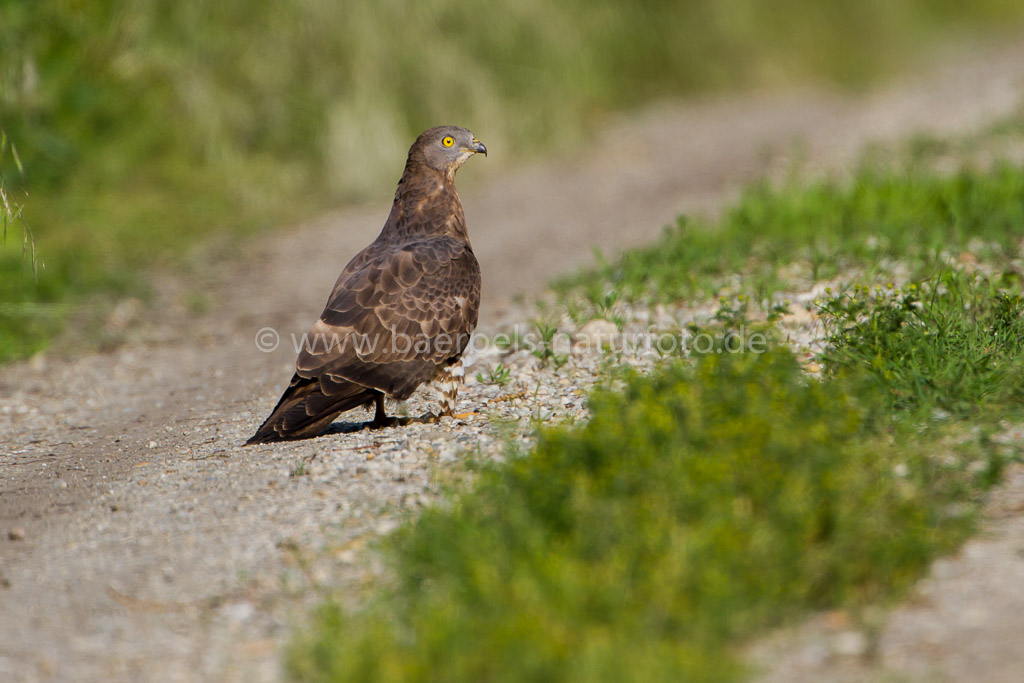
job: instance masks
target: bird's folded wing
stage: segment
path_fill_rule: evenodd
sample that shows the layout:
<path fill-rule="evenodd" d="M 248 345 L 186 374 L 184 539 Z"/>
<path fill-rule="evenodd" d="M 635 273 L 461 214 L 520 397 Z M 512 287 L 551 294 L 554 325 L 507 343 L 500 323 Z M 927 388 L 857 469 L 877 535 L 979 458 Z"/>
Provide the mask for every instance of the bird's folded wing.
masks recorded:
<path fill-rule="evenodd" d="M 319 377 L 322 392 L 329 395 L 352 382 L 382 391 L 399 399 L 407 398 L 419 384 L 431 378 L 437 366 L 462 354 L 477 323 L 480 295 L 480 275 L 477 261 L 468 245 L 448 237 L 429 239 L 382 251 L 371 259 L 357 259 L 342 273 L 327 305 L 304 344 L 297 361 L 298 375 L 305 377 Z"/>

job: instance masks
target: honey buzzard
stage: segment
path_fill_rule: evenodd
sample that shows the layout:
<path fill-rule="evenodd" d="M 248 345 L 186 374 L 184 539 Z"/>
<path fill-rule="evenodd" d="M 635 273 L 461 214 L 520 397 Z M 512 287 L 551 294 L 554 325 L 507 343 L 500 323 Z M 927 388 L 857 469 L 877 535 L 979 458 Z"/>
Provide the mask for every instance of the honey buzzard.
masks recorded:
<path fill-rule="evenodd" d="M 350 261 L 338 278 L 326 306 L 298 354 L 295 373 L 274 410 L 246 444 L 305 438 L 321 434 L 340 413 L 368 404 L 375 404 L 374 428 L 396 423 L 385 412 L 384 397 L 407 400 L 422 383 L 432 380 L 444 384 L 440 416 L 453 414 L 458 383 L 462 376 L 461 359 L 478 320 L 481 281 L 480 270 L 469 241 L 463 209 L 454 184 L 456 171 L 471 156 L 488 150 L 467 128 L 444 126 L 423 131 L 412 146 L 387 220 L 379 236 Z"/>

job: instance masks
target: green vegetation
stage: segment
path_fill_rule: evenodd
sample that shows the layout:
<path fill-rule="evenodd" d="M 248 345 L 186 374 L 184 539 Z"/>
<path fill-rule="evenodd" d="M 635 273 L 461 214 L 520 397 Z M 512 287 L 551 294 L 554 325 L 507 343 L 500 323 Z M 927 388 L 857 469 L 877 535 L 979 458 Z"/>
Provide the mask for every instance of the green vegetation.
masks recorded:
<path fill-rule="evenodd" d="M 477 373 L 476 378 L 479 383 L 497 386 L 503 386 L 511 380 L 511 370 L 499 362 L 495 367 L 489 370 L 486 376 L 481 373 Z"/>
<path fill-rule="evenodd" d="M 821 180 L 808 185 L 792 180 L 777 187 L 765 181 L 750 188 L 715 227 L 683 217 L 653 246 L 627 252 L 616 262 L 602 264 L 597 272 L 569 277 L 557 286 L 565 298 L 591 300 L 610 287 L 629 300 L 672 302 L 717 293 L 725 276 L 744 272 L 747 287 L 762 300 L 765 294 L 791 286 L 787 273 L 802 272 L 809 281 L 831 278 L 856 270 L 870 276 L 883 273 L 898 261 L 922 277 L 953 256 L 969 251 L 971 258 L 1003 267 L 1019 254 L 1024 214 L 1024 168 L 1006 163 L 984 170 L 964 169 L 954 174 L 943 174 L 920 168 L 862 168 L 849 183 Z"/>
<path fill-rule="evenodd" d="M 0 239 L 6 240 L 8 231 L 17 225 L 22 224 L 22 214 L 23 208 L 18 202 L 11 199 L 8 195 L 6 178 L 0 171 Z M 8 152 L 8 140 L 5 132 L 0 128 L 0 169 L 3 169 L 3 162 Z M 11 147 L 11 156 L 20 173 L 24 171 L 15 148 Z M 23 248 L 28 248 L 30 236 L 26 230 L 24 237 Z"/>
<path fill-rule="evenodd" d="M 922 435 L 888 428 L 883 406 L 851 380 L 807 382 L 791 354 L 778 348 L 765 354 L 710 354 L 691 365 L 677 361 L 649 377 L 631 376 L 620 393 L 599 392 L 592 397 L 592 419 L 585 427 L 543 430 L 534 453 L 481 472 L 472 488 L 456 497 L 450 508 L 429 510 L 388 543 L 398 585 L 365 612 L 348 617 L 332 603 L 322 608 L 289 657 L 291 674 L 303 681 L 626 681 L 735 680 L 743 671 L 729 650 L 736 641 L 796 615 L 800 609 L 865 605 L 910 584 L 934 553 L 953 547 L 969 527 L 969 518 L 950 505 L 989 480 L 967 472 L 972 448 L 941 446 L 937 431 Z"/>
<path fill-rule="evenodd" d="M 568 361 L 568 354 L 557 352 L 556 336 L 558 332 L 558 326 L 543 320 L 534 321 L 535 338 L 536 344 L 531 353 L 540 361 L 543 368 L 551 364 L 557 369 Z"/>
<path fill-rule="evenodd" d="M 223 235 L 219 242 L 314 213 L 331 203 L 357 196 L 387 197 L 412 135 L 426 126 L 448 121 L 469 124 L 498 153 L 517 156 L 578 143 L 601 113 L 658 98 L 722 87 L 826 79 L 843 83 L 858 83 L 913 56 L 921 46 L 950 36 L 1014 25 L 1024 10 L 1015 0 L 862 2 L 784 0 L 767 5 L 756 0 L 671 2 L 501 0 L 484 10 L 453 0 L 327 2 L 165 1 L 134 3 L 118 0 L 13 0 L 0 6 L 0 125 L 17 144 L 25 165 L 26 219 L 35 231 L 45 266 L 37 281 L 24 277 L 20 250 L 10 243 L 0 253 L 0 361 L 40 349 L 71 312 L 92 296 L 145 295 L 143 271 L 154 266 L 185 264 L 200 274 L 207 262 L 231 251 L 197 257 L 213 235 Z"/>
<path fill-rule="evenodd" d="M 4 171 L 8 149 L 14 167 L 19 174 L 23 173 L 23 167 L 15 147 L 10 145 L 5 132 L 0 127 L 0 248 L 7 246 L 8 234 L 21 229 L 20 251 L 22 276 L 35 278 L 38 274 L 38 257 L 33 236 L 23 217 L 24 207 L 10 193 Z M 13 320 L 19 320 L 19 301 L 0 296 L 0 331 L 0 362 L 4 357 L 3 349 L 10 349 L 15 356 L 24 355 L 33 350 L 39 339 L 54 331 L 54 327 L 38 316 L 31 317 L 25 326 L 10 324 Z M 4 282 L 0 280 L 0 293 L 3 293 Z M 0 263 L 4 257 L 0 253 Z"/>
<path fill-rule="evenodd" d="M 911 283 L 902 291 L 891 284 L 872 293 L 866 285 L 854 286 L 821 304 L 828 348 L 824 356 L 826 368 L 834 374 L 852 368 L 865 368 L 879 377 L 897 409 L 923 409 L 930 412 L 934 407 L 959 416 L 970 415 L 989 404 L 1021 403 L 1024 396 L 1024 302 L 1017 287 L 1006 292 L 989 280 L 960 271 L 945 271 L 919 283 Z"/>

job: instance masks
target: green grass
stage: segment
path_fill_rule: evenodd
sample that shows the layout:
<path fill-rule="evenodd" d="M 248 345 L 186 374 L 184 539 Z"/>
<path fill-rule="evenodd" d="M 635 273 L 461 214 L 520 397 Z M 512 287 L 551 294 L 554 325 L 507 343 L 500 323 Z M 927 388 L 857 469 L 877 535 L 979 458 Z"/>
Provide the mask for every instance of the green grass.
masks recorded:
<path fill-rule="evenodd" d="M 741 85 L 772 85 L 813 80 L 858 84 L 912 58 L 946 37 L 999 30 L 1024 16 L 1024 7 L 1012 0 L 864 2 L 784 0 L 768 6 L 755 0 L 670 2 L 499 0 L 484 11 L 458 0 L 311 2 L 125 2 L 121 0 L 11 0 L 0 7 L 0 126 L 19 146 L 26 174 L 16 179 L 9 158 L 0 168 L 16 189 L 28 188 L 25 217 L 37 237 L 42 261 L 39 282 L 25 277 L 18 245 L 10 239 L 0 252 L 0 361 L 40 349 L 64 322 L 85 320 L 97 293 L 106 298 L 144 294 L 147 269 L 181 266 L 215 234 L 237 237 L 313 214 L 333 203 L 357 197 L 388 198 L 413 135 L 426 126 L 453 121 L 471 126 L 496 154 L 512 158 L 552 152 L 579 144 L 604 113 L 660 98 Z"/>
<path fill-rule="evenodd" d="M 990 405 L 1020 404 L 1024 398 L 1024 303 L 1018 286 L 1005 290 L 983 276 L 957 271 L 938 272 L 925 281 L 907 284 L 903 290 L 890 286 L 871 292 L 867 286 L 854 286 L 825 300 L 821 308 L 828 346 L 823 358 L 827 370 L 835 375 L 854 367 L 872 372 L 882 381 L 895 409 L 931 412 L 936 408 L 959 417 L 970 416 Z"/>
<path fill-rule="evenodd" d="M 9 354 L 16 357 L 28 355 L 40 347 L 40 341 L 53 334 L 58 327 L 53 321 L 54 316 L 47 316 L 31 301 L 26 301 L 24 294 L 29 286 L 35 286 L 38 273 L 38 259 L 34 240 L 30 228 L 24 223 L 23 216 L 24 207 L 8 189 L 8 183 L 3 171 L 8 153 L 12 164 L 19 174 L 24 171 L 15 147 L 10 146 L 5 132 L 0 127 L 0 244 L 5 248 L 10 233 L 12 242 L 17 242 L 20 247 L 17 263 L 20 272 L 18 279 L 0 280 L 0 349 L 7 349 Z M 12 234 L 21 231 L 21 240 L 15 240 Z M 0 253 L 0 263 L 6 256 Z M 4 357 L 4 353 L 0 351 L 0 362 Z"/>
<path fill-rule="evenodd" d="M 745 272 L 745 286 L 761 300 L 770 292 L 795 286 L 789 273 L 795 263 L 806 281 L 798 286 L 857 270 L 868 276 L 887 273 L 898 260 L 918 275 L 929 273 L 939 264 L 964 252 L 1002 269 L 1020 256 L 1024 221 L 1024 169 L 1005 162 L 986 169 L 965 169 L 950 175 L 919 168 L 863 168 L 848 182 L 821 180 L 806 185 L 794 180 L 776 186 L 764 181 L 751 187 L 715 226 L 683 217 L 653 246 L 626 252 L 618 259 L 564 280 L 556 286 L 566 300 L 585 301 L 603 297 L 610 288 L 629 301 L 671 302 L 718 293 L 726 276 Z"/>

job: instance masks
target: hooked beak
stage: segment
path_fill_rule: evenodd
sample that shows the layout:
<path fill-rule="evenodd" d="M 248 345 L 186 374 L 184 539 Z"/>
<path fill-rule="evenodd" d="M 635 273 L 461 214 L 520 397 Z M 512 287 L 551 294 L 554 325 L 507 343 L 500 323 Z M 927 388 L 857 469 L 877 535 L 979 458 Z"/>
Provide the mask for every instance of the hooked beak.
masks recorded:
<path fill-rule="evenodd" d="M 472 147 L 469 148 L 470 151 L 474 153 L 482 153 L 487 157 L 487 149 L 485 145 L 481 142 L 478 139 L 474 138 Z"/>

